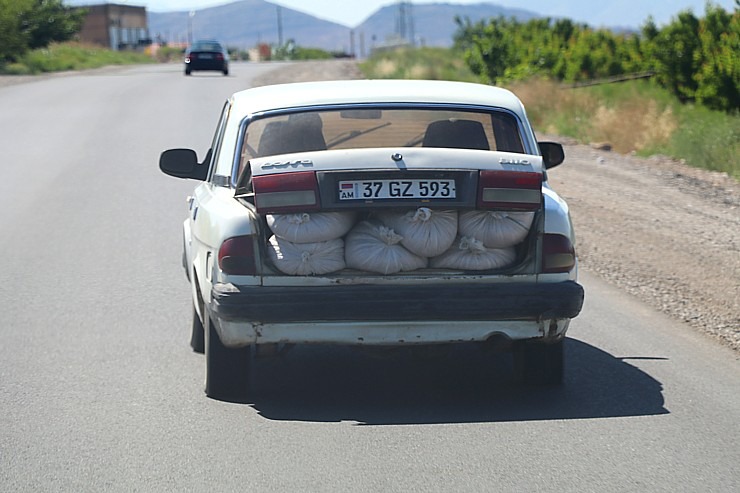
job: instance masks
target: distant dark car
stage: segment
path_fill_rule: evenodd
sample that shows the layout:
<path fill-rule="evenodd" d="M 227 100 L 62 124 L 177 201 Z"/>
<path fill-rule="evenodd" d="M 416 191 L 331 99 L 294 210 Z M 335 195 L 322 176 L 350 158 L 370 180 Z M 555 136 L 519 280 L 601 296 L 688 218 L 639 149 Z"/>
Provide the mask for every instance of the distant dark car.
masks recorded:
<path fill-rule="evenodd" d="M 185 75 L 190 75 L 194 71 L 219 71 L 226 75 L 229 73 L 229 60 L 228 53 L 218 41 L 206 40 L 201 41 L 197 41 L 190 46 L 186 51 L 185 56 Z"/>

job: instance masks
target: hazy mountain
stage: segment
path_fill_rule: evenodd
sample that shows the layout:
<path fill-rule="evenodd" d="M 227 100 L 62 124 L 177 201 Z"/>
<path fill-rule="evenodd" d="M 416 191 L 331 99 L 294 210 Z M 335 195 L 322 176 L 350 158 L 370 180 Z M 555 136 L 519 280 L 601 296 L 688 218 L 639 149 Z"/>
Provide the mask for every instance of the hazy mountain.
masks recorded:
<path fill-rule="evenodd" d="M 527 7 L 547 17 L 565 17 L 597 27 L 620 27 L 636 29 L 643 25 L 651 14 L 658 25 L 669 23 L 679 12 L 690 8 L 696 16 L 700 17 L 704 16 L 706 0 L 606 0 L 601 1 L 587 0 L 527 0 Z M 735 7 L 735 0 L 711 0 L 715 4 L 721 6 L 728 11 L 732 11 Z"/>
<path fill-rule="evenodd" d="M 361 50 L 361 43 L 367 48 L 384 43 L 389 38 L 404 32 L 407 38 L 413 33 L 415 39 L 428 46 L 450 46 L 456 29 L 455 16 L 477 20 L 501 15 L 525 20 L 539 16 L 533 12 L 503 7 L 489 3 L 464 5 L 444 3 L 415 4 L 402 16 L 398 4 L 380 8 L 361 24 L 353 29 L 262 0 L 242 0 L 229 4 L 197 10 L 191 20 L 188 12 L 149 12 L 149 29 L 153 38 L 159 35 L 169 42 L 187 41 L 190 22 L 192 21 L 193 38 L 215 38 L 230 46 L 249 49 L 260 42 L 274 44 L 278 42 L 280 25 L 283 43 L 292 38 L 299 46 L 322 48 L 330 51 L 350 52 L 353 31 L 357 53 Z"/>
<path fill-rule="evenodd" d="M 383 7 L 374 13 L 354 30 L 358 33 L 364 33 L 366 45 L 383 44 L 389 36 L 393 36 L 405 32 L 407 40 L 413 38 L 420 44 L 428 46 L 450 46 L 457 27 L 455 17 L 466 18 L 474 22 L 486 18 L 502 16 L 507 17 L 514 17 L 523 21 L 541 16 L 533 12 L 520 9 L 505 8 L 491 3 L 467 4 L 431 3 L 427 4 L 412 4 L 403 16 L 397 4 Z"/>
<path fill-rule="evenodd" d="M 217 39 L 226 45 L 243 48 L 251 48 L 262 42 L 275 45 L 279 40 L 279 31 L 281 26 L 283 43 L 292 38 L 300 46 L 321 48 L 340 51 L 349 49 L 350 29 L 339 24 L 319 19 L 310 15 L 270 3 L 263 0 L 242 0 L 233 3 L 194 11 L 192 19 L 187 11 L 178 12 L 148 13 L 149 32 L 154 38 L 158 35 L 169 41 L 187 41 L 189 24 L 192 20 L 193 39 L 206 38 Z"/>

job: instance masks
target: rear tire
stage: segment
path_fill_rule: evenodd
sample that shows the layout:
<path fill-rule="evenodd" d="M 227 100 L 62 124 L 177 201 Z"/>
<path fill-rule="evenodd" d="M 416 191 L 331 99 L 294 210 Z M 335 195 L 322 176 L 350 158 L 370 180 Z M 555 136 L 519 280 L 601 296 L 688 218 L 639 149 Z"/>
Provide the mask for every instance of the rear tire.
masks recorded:
<path fill-rule="evenodd" d="M 187 68 L 186 68 L 184 73 L 185 73 L 186 76 L 190 76 L 191 74 L 191 69 Z"/>
<path fill-rule="evenodd" d="M 523 341 L 515 345 L 513 354 L 514 358 L 514 371 L 517 381 L 530 385 L 545 386 L 555 386 L 563 384 L 564 368 L 564 341 L 561 340 L 553 344 L 547 344 Z"/>
<path fill-rule="evenodd" d="M 205 338 L 206 374 L 205 394 L 210 398 L 230 402 L 246 402 L 249 394 L 249 382 L 251 362 L 251 347 L 235 348 L 229 348 L 223 345 L 211 320 L 206 307 L 203 321 Z"/>
<path fill-rule="evenodd" d="M 192 312 L 192 324 L 190 345 L 194 352 L 201 354 L 205 353 L 205 338 L 204 327 L 194 307 Z"/>

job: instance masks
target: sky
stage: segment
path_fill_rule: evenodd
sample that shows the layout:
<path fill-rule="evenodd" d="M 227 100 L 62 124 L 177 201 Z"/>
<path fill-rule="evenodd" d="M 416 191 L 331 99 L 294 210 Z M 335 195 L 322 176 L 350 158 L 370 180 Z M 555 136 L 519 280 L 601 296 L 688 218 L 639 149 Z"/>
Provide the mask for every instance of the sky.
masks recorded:
<path fill-rule="evenodd" d="M 677 12 L 691 8 L 698 17 L 704 14 L 705 0 L 643 0 L 630 2 L 627 8 L 623 0 L 598 0 L 586 2 L 582 0 L 489 0 L 487 3 L 530 10 L 545 16 L 566 17 L 598 27 L 602 26 L 639 27 L 651 14 L 658 25 L 668 23 Z M 381 7 L 398 3 L 393 0 L 270 0 L 272 3 L 313 15 L 322 19 L 339 23 L 351 27 L 356 26 Z M 115 0 L 108 3 L 126 4 L 144 6 L 150 11 L 158 12 L 194 10 L 231 3 L 235 0 Z M 578 8 L 584 4 L 598 5 L 601 12 L 592 18 L 576 18 L 575 13 L 588 11 Z M 483 3 L 484 0 L 418 0 L 411 3 L 447 3 L 460 4 Z M 712 0 L 716 4 L 728 11 L 733 11 L 735 7 L 735 0 Z M 105 3 L 80 0 L 67 0 L 68 5 L 78 4 Z"/>

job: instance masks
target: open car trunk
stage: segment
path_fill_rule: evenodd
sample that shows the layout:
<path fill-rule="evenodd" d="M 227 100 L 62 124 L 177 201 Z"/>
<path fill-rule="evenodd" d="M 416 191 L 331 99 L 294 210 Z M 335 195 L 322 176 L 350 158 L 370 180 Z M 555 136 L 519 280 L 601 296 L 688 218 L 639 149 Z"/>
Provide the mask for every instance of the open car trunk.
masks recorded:
<path fill-rule="evenodd" d="M 259 215 L 258 257 L 262 279 L 274 277 L 324 277 L 340 282 L 342 278 L 399 278 L 533 275 L 537 273 L 538 242 L 543 228 L 542 161 L 540 156 L 511 153 L 461 149 L 423 148 L 384 148 L 323 151 L 288 154 L 251 159 L 238 178 L 236 198 Z"/>

